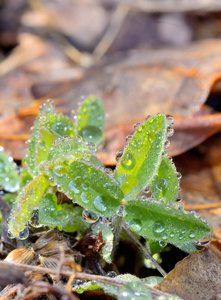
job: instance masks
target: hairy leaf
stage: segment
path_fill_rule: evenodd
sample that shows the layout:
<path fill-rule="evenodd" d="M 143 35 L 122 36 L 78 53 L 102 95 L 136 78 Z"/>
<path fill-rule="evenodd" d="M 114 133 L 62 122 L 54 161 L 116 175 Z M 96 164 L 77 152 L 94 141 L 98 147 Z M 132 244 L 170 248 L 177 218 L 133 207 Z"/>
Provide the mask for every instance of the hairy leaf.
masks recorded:
<path fill-rule="evenodd" d="M 103 128 L 104 130 L 104 111 L 102 103 L 100 100 L 93 96 L 89 96 L 83 103 L 78 113 L 78 122 L 77 126 L 78 132 L 83 138 L 85 140 L 89 142 L 93 142 L 95 145 L 99 145 L 104 139 Z"/>
<path fill-rule="evenodd" d="M 39 110 L 39 114 L 36 121 L 33 131 L 28 150 L 28 154 L 26 160 L 26 162 L 29 168 L 32 175 L 35 175 L 36 173 L 36 153 L 38 146 L 39 142 L 40 143 L 39 139 L 40 129 L 40 125 L 43 120 L 48 116 L 54 113 L 54 103 L 50 101 L 46 101 Z"/>
<path fill-rule="evenodd" d="M 57 199 L 56 195 L 48 193 L 43 198 L 40 203 L 39 210 L 39 223 L 48 226 L 53 227 L 57 227 L 68 232 L 73 232 L 78 230 L 85 231 L 90 226 L 82 219 L 82 208 L 78 207 L 72 207 L 74 206 L 66 203 L 62 204 L 57 204 Z"/>
<path fill-rule="evenodd" d="M 22 232 L 30 219 L 35 208 L 38 207 L 39 203 L 47 190 L 49 185 L 48 180 L 44 175 L 38 175 L 26 186 L 22 189 L 17 197 L 14 205 L 13 206 L 10 220 L 9 225 L 9 229 L 12 235 L 18 237 L 20 232 Z"/>
<path fill-rule="evenodd" d="M 134 199 L 144 188 L 152 179 L 156 172 L 160 164 L 162 154 L 166 137 L 167 123 L 165 115 L 158 115 L 148 120 L 140 126 L 134 134 L 128 145 L 125 150 L 123 155 L 117 167 L 115 175 L 115 179 L 119 182 L 121 188 L 125 195 L 125 198 L 128 200 Z"/>
<path fill-rule="evenodd" d="M 156 174 L 152 180 L 150 186 L 152 193 L 155 199 L 159 200 L 159 199 L 164 197 L 166 198 L 168 202 L 174 202 L 176 199 L 178 191 L 178 181 L 176 172 L 175 168 L 173 164 L 169 159 L 168 157 L 162 157 L 162 159 L 158 170 Z"/>
<path fill-rule="evenodd" d="M 118 206 L 122 203 L 119 201 L 123 199 L 123 194 L 116 182 L 110 177 L 102 171 L 94 167 L 82 162 L 69 160 L 66 160 L 53 163 L 49 166 L 49 170 L 52 176 L 58 183 L 62 189 L 62 192 L 66 194 L 70 198 L 81 206 L 95 213 L 103 215 L 110 216 L 116 213 Z"/>
<path fill-rule="evenodd" d="M 78 154 L 82 154 L 80 156 L 82 159 L 85 155 L 90 157 L 91 155 L 95 155 L 95 152 L 88 147 L 84 142 L 81 142 L 77 140 L 66 138 L 64 138 L 54 144 L 52 148 L 50 150 L 48 156 L 48 161 L 52 161 L 62 156 L 65 158 L 65 155 L 70 155 L 74 156 L 71 158 L 75 159 L 75 155 Z M 79 159 L 79 155 L 77 156 Z"/>
<path fill-rule="evenodd" d="M 150 201 L 145 201 L 138 199 L 137 200 L 131 201 L 128 204 L 125 208 L 125 213 L 124 217 L 130 229 L 135 232 L 147 238 L 150 238 L 154 240 L 169 242 L 174 243 L 181 243 L 192 242 L 200 239 L 204 237 L 211 232 L 211 227 L 206 223 L 202 220 L 190 214 L 185 211 L 181 211 L 175 208 L 171 207 L 165 205 Z"/>
<path fill-rule="evenodd" d="M 1 146 L 0 149 L 0 187 L 2 187 L 7 191 L 12 193 L 18 190 L 19 188 L 19 179 L 15 164 L 13 161 L 12 157 L 7 155 L 3 150 L 4 150 Z"/>

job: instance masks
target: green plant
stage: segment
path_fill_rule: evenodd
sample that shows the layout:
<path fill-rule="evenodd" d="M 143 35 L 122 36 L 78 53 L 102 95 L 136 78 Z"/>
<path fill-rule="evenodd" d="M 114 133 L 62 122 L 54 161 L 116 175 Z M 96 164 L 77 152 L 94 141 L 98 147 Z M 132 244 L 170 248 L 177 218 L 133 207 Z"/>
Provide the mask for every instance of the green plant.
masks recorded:
<path fill-rule="evenodd" d="M 22 239 L 28 238 L 28 227 L 48 226 L 50 228 L 56 227 L 67 232 L 84 231 L 93 223 L 92 229 L 94 233 L 101 231 L 106 244 L 102 250 L 103 258 L 110 263 L 113 243 L 121 227 L 145 238 L 151 248 L 155 241 L 174 244 L 187 251 L 192 251 L 192 243 L 201 239 L 211 232 L 211 228 L 207 222 L 184 210 L 182 205 L 178 204 L 176 200 L 179 196 L 179 183 L 181 176 L 165 149 L 170 145 L 168 139 L 173 133 L 173 117 L 160 114 L 152 117 L 147 117 L 143 123 L 136 123 L 134 135 L 128 137 L 124 150 L 117 153 L 117 164 L 114 171 L 105 168 L 100 160 L 95 156 L 97 146 L 103 142 L 104 115 L 103 107 L 100 101 L 93 97 L 89 97 L 82 105 L 76 118 L 76 125 L 69 119 L 55 112 L 53 102 L 47 101 L 41 108 L 31 137 L 27 156 L 23 161 L 23 170 L 20 176 L 20 189 L 12 209 L 9 225 L 10 236 Z M 73 204 L 65 203 L 58 204 L 58 194 L 63 195 L 72 200 Z"/>

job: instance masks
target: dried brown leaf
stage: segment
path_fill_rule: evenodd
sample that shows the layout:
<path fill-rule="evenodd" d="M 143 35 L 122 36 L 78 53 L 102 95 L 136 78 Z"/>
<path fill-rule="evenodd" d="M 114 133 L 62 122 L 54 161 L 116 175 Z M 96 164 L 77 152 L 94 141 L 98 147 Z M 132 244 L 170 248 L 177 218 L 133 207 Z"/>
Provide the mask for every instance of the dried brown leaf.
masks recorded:
<path fill-rule="evenodd" d="M 155 286 L 155 288 L 160 290 L 171 294 L 175 294 L 179 296 L 185 300 L 194 300 L 199 299 L 203 300 L 218 299 L 215 297 L 220 296 L 221 292 L 221 247 L 220 243 L 216 242 L 215 243 L 211 243 L 208 247 L 200 251 L 192 253 L 181 261 L 176 264 L 175 269 L 170 272 L 162 281 L 162 282 Z"/>

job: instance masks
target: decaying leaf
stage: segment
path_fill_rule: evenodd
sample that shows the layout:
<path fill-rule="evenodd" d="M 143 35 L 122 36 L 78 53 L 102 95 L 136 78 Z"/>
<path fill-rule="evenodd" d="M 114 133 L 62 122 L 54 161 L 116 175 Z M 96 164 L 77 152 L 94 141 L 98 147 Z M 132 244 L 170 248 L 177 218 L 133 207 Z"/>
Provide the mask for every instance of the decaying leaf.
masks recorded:
<path fill-rule="evenodd" d="M 216 243 L 212 243 L 206 248 L 200 251 L 191 253 L 190 255 L 175 265 L 175 269 L 170 272 L 162 281 L 162 282 L 156 285 L 155 288 L 160 290 L 171 294 L 175 294 L 179 296 L 185 300 L 192 300 L 199 299 L 203 300 L 218 299 L 217 297 L 220 297 L 221 293 L 221 244 L 217 242 Z"/>

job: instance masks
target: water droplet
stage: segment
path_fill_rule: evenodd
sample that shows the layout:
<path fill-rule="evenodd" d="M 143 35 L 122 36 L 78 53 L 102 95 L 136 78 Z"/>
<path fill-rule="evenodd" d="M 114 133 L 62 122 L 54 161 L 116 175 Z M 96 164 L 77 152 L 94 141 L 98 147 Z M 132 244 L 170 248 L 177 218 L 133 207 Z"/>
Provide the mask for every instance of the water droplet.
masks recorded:
<path fill-rule="evenodd" d="M 138 122 L 134 124 L 134 130 L 136 130 L 142 125 L 140 124 L 142 123 Z"/>
<path fill-rule="evenodd" d="M 117 162 L 120 158 L 121 158 L 123 154 L 123 150 L 118 150 L 120 151 L 117 151 L 115 159 L 116 159 Z"/>
<path fill-rule="evenodd" d="M 49 177 L 48 182 L 49 180 L 49 184 L 53 186 L 53 184 L 54 186 L 56 182 L 54 178 L 55 177 Z"/>
<path fill-rule="evenodd" d="M 164 148 L 168 148 L 170 145 L 170 141 L 168 140 L 166 140 L 164 144 Z"/>
<path fill-rule="evenodd" d="M 183 175 L 179 172 L 176 173 L 178 181 L 181 180 L 182 176 Z"/>
<path fill-rule="evenodd" d="M 145 193 L 149 193 L 150 189 L 149 186 L 146 186 L 143 191 Z"/>
<path fill-rule="evenodd" d="M 33 215 L 30 221 L 31 226 L 32 226 L 36 228 L 38 228 L 42 226 L 43 225 L 39 224 L 39 213 L 38 209 L 34 209 L 36 210 L 33 210 Z"/>
<path fill-rule="evenodd" d="M 178 204 L 177 207 L 179 210 L 184 211 L 184 206 L 182 204 Z"/>
<path fill-rule="evenodd" d="M 25 145 L 26 143 L 27 145 L 31 143 L 31 139 L 27 139 L 29 140 L 25 141 Z"/>
<path fill-rule="evenodd" d="M 152 115 L 147 115 L 145 119 L 145 121 L 147 121 L 151 119 L 152 117 Z"/>
<path fill-rule="evenodd" d="M 29 229 L 26 227 L 24 230 L 19 233 L 19 238 L 20 240 L 24 240 L 28 238 L 29 234 Z"/>
<path fill-rule="evenodd" d="M 88 223 L 92 223 L 91 224 L 96 222 L 99 218 L 97 215 L 92 212 L 87 210 L 83 210 L 82 215 L 83 219 Z"/>
<path fill-rule="evenodd" d="M 131 220 L 130 220 L 128 224 L 131 230 L 138 233 L 142 228 L 142 224 L 140 220 L 138 219 L 133 219 Z"/>
<path fill-rule="evenodd" d="M 184 236 L 181 232 L 178 236 L 179 240 L 181 240 L 185 237 Z"/>
<path fill-rule="evenodd" d="M 162 247 L 166 247 L 167 246 L 167 242 L 163 241 L 159 241 L 159 245 Z"/>
<path fill-rule="evenodd" d="M 156 183 L 156 188 L 161 191 L 162 190 L 167 188 L 167 180 L 163 178 L 160 178 L 157 184 Z"/>
<path fill-rule="evenodd" d="M 174 124 L 174 120 L 173 116 L 172 116 L 168 114 L 166 116 L 167 121 L 167 125 L 170 126 L 172 126 Z"/>
<path fill-rule="evenodd" d="M 74 192 L 75 194 L 79 194 L 80 193 L 80 189 L 79 191 L 77 184 L 75 183 L 77 182 L 71 181 L 68 186 L 70 190 Z"/>
<path fill-rule="evenodd" d="M 117 273 L 113 271 L 110 271 L 105 275 L 112 278 L 117 276 Z"/>
<path fill-rule="evenodd" d="M 8 238 L 12 239 L 16 237 L 11 233 L 11 232 L 9 229 L 7 233 Z"/>
<path fill-rule="evenodd" d="M 121 163 L 122 167 L 126 169 L 126 170 L 130 170 L 134 168 L 136 164 L 136 161 L 134 157 L 131 153 L 128 153 L 124 154 L 124 155 L 121 161 Z"/>
<path fill-rule="evenodd" d="M 97 196 L 94 200 L 93 202 L 94 206 L 99 212 L 103 212 L 107 210 L 107 206 L 105 204 L 104 200 L 105 198 L 101 196 Z"/>
<path fill-rule="evenodd" d="M 174 237 L 175 233 L 174 235 L 174 232 L 170 232 L 169 235 L 171 238 Z"/>
<path fill-rule="evenodd" d="M 176 202 L 178 202 L 178 203 L 182 201 L 182 198 L 180 193 L 179 191 L 176 198 Z"/>
<path fill-rule="evenodd" d="M 65 170 L 64 166 L 60 165 L 56 165 L 53 169 L 54 174 L 59 177 L 62 177 L 65 173 L 66 170 Z"/>
<path fill-rule="evenodd" d="M 174 133 L 174 131 L 173 127 L 169 127 L 171 126 L 167 127 L 167 137 L 171 137 Z"/>
<path fill-rule="evenodd" d="M 103 222 L 106 224 L 111 224 L 112 222 L 112 218 L 110 217 L 103 217 Z"/>
<path fill-rule="evenodd" d="M 83 203 L 88 203 L 90 201 L 91 195 L 91 194 L 87 192 L 83 192 L 81 195 L 81 199 Z"/>
<path fill-rule="evenodd" d="M 165 224 L 161 221 L 155 221 L 153 224 L 153 231 L 156 233 L 162 233 L 165 229 Z"/>
<path fill-rule="evenodd" d="M 195 232 L 192 230 L 190 230 L 189 235 L 190 238 L 194 238 L 195 236 Z"/>
<path fill-rule="evenodd" d="M 103 133 L 101 129 L 99 127 L 93 126 L 87 126 L 83 128 L 82 129 L 80 132 L 81 137 L 82 136 L 85 141 L 89 142 L 93 142 L 94 144 L 98 144 L 102 141 L 103 137 Z"/>
<path fill-rule="evenodd" d="M 128 135 L 126 138 L 126 143 L 129 143 L 133 136 L 134 135 Z"/>
<path fill-rule="evenodd" d="M 81 184 L 83 190 L 87 191 L 88 190 L 88 186 L 84 183 Z"/>

